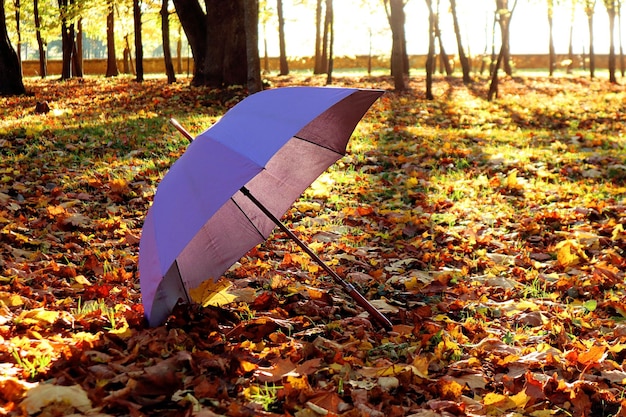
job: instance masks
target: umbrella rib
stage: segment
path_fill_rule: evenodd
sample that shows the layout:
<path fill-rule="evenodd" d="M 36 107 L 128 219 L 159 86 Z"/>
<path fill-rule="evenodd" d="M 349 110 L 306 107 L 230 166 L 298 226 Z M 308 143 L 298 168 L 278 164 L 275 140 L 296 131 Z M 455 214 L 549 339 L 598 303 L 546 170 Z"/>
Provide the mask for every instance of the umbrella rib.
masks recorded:
<path fill-rule="evenodd" d="M 245 217 L 254 228 L 261 238 L 263 242 L 266 238 L 256 226 L 254 223 L 242 208 L 235 200 L 232 196 L 230 199 L 241 213 Z"/>
<path fill-rule="evenodd" d="M 319 147 L 330 151 L 337 154 L 337 155 L 342 156 L 345 154 L 327 146 L 322 145 L 318 143 L 312 141 L 296 135 L 292 136 L 295 138 L 314 145 Z"/>

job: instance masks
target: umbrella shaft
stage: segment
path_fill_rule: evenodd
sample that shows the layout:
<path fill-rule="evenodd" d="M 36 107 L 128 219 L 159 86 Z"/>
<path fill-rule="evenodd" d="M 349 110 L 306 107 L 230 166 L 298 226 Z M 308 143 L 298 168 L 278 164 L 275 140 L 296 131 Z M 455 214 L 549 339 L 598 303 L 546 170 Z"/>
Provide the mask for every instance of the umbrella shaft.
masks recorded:
<path fill-rule="evenodd" d="M 352 298 L 381 324 L 385 329 L 392 329 L 392 324 L 386 316 L 385 316 L 362 295 L 356 290 L 354 286 L 343 279 L 332 269 L 300 239 L 276 217 L 262 204 L 254 197 L 246 187 L 243 187 L 239 190 L 245 195 L 269 218 L 299 246 L 306 253 L 328 273 Z"/>

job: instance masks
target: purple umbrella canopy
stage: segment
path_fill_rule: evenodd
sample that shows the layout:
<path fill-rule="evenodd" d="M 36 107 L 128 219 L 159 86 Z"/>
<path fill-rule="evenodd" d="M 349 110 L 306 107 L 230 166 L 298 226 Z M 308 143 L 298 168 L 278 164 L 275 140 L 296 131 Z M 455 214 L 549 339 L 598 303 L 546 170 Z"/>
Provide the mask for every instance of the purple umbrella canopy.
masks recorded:
<path fill-rule="evenodd" d="M 280 218 L 320 174 L 345 154 L 347 143 L 356 126 L 369 108 L 384 92 L 379 90 L 324 87 L 288 87 L 268 90 L 251 95 L 232 108 L 214 125 L 195 138 L 181 158 L 174 163 L 157 188 L 153 203 L 144 221 L 139 253 L 139 271 L 143 305 L 148 323 L 153 327 L 164 322 L 179 299 L 189 300 L 189 291 L 209 279 L 218 280 L 222 274 L 251 249 L 268 238 Z"/>

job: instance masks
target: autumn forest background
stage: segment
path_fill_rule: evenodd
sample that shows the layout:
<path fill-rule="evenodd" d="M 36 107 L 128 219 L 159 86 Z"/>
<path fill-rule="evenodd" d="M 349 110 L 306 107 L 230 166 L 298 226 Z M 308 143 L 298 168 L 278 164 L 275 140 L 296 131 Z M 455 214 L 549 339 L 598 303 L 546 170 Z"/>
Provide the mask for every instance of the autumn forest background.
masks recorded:
<path fill-rule="evenodd" d="M 0 414 L 15 416 L 345 416 L 626 416 L 626 285 L 626 147 L 619 1 L 476 1 L 492 15 L 487 52 L 474 55 L 463 41 L 479 34 L 464 32 L 463 13 L 456 31 L 452 12 L 465 1 L 420 2 L 429 12 L 422 30 L 425 56 L 416 62 L 406 32 L 415 1 L 359 2 L 359 11 L 371 6 L 387 26 L 388 48 L 376 66 L 339 71 L 333 33 L 343 24 L 333 16 L 333 1 L 300 2 L 135 2 L 135 21 L 131 2 L 40 2 L 39 13 L 48 14 L 47 43 L 63 28 L 60 74 L 22 76 L 25 43 L 37 46 L 36 2 L 0 2 L 0 134 Z M 280 230 L 247 253 L 217 282 L 194 291 L 195 304 L 179 304 L 163 326 L 148 327 L 144 319 L 137 265 L 143 221 L 161 179 L 189 144 L 168 122 L 173 116 L 195 136 L 213 124 L 228 110 L 255 91 L 298 85 L 339 86 L 386 90 L 355 129 L 346 155 L 314 182 L 282 220 L 322 258 L 392 320 L 393 330 L 384 331 Z M 516 68 L 508 30 L 517 13 L 534 4 L 589 17 L 614 11 L 614 42 L 594 44 L 608 60 L 594 60 L 591 35 L 585 39 L 585 53 L 544 52 L 546 66 L 530 73 Z M 293 56 L 277 53 L 278 67 L 263 69 L 263 18 L 279 19 L 282 3 L 306 8 L 316 33 L 307 68 L 290 69 Z M 114 74 L 82 74 L 77 32 L 96 16 L 102 32 L 112 14 L 114 40 L 104 52 L 128 45 L 126 74 L 123 56 L 103 60 Z M 190 73 L 176 71 L 176 52 L 168 65 L 165 21 L 187 38 L 194 65 Z M 141 45 L 162 44 L 164 73 L 142 72 Z M 450 38 L 437 37 L 442 31 L 463 36 L 448 49 Z M 19 15 L 22 50 L 16 52 Z M 607 25 L 586 33 L 608 32 Z"/>

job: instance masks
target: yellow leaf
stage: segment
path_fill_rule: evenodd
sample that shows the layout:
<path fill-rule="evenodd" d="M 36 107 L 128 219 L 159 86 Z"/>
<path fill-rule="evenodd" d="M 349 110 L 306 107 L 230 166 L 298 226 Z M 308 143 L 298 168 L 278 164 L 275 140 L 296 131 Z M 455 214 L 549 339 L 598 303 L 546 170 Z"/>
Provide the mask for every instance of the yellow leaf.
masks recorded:
<path fill-rule="evenodd" d="M 82 387 L 78 385 L 66 386 L 62 386 L 50 384 L 40 384 L 35 387 L 27 391 L 25 398 L 20 405 L 23 410 L 30 415 L 41 412 L 44 408 L 54 403 L 61 403 L 71 407 L 83 413 L 86 413 L 92 410 L 91 402 Z"/>
<path fill-rule="evenodd" d="M 111 334 L 114 334 L 124 340 L 129 339 L 133 334 L 131 330 L 125 320 L 124 321 L 123 326 L 118 329 L 114 329 L 108 332 Z"/>
<path fill-rule="evenodd" d="M 516 394 L 509 397 L 515 404 L 516 408 L 520 408 L 523 409 L 531 398 L 527 395 L 525 391 L 520 391 L 520 392 Z"/>
<path fill-rule="evenodd" d="M 424 356 L 419 355 L 415 357 L 414 361 L 412 363 L 412 367 L 413 373 L 422 378 L 428 378 L 428 374 L 429 360 Z"/>
<path fill-rule="evenodd" d="M 581 260 L 579 256 L 580 252 L 575 241 L 568 240 L 558 244 L 556 247 L 558 249 L 557 256 L 557 261 L 560 266 L 565 267 L 569 267 L 577 265 Z"/>
<path fill-rule="evenodd" d="M 515 189 L 520 187 L 520 184 L 517 177 L 517 170 L 513 169 L 509 174 L 506 179 L 506 180 L 505 184 L 506 188 Z"/>
<path fill-rule="evenodd" d="M 234 301 L 237 297 L 234 295 L 229 293 L 228 291 L 232 285 L 228 280 L 220 280 L 216 281 L 209 279 L 200 284 L 199 286 L 189 291 L 190 296 L 193 301 L 206 307 L 207 305 L 218 306 L 228 304 Z"/>
<path fill-rule="evenodd" d="M 312 202 L 300 201 L 295 203 L 294 202 L 294 206 L 299 212 L 304 213 L 309 212 L 313 212 L 315 213 L 320 211 L 321 209 L 321 204 L 316 202 Z"/>
<path fill-rule="evenodd" d="M 457 382 L 451 379 L 441 379 L 438 383 L 441 394 L 443 398 L 452 399 L 456 399 L 460 398 L 462 394 L 465 387 Z"/>
<path fill-rule="evenodd" d="M 58 319 L 59 315 L 59 311 L 54 311 L 46 310 L 42 308 L 38 308 L 36 309 L 24 311 L 19 318 L 28 323 L 43 323 L 52 324 Z"/>
<path fill-rule="evenodd" d="M 22 297 L 17 294 L 6 292 L 0 292 L 0 303 L 2 303 L 9 307 L 15 307 L 23 305 L 23 302 Z"/>
<path fill-rule="evenodd" d="M 487 406 L 492 405 L 499 405 L 505 403 L 509 401 L 509 397 L 505 395 L 496 393 L 487 393 L 483 399 L 483 403 Z"/>

